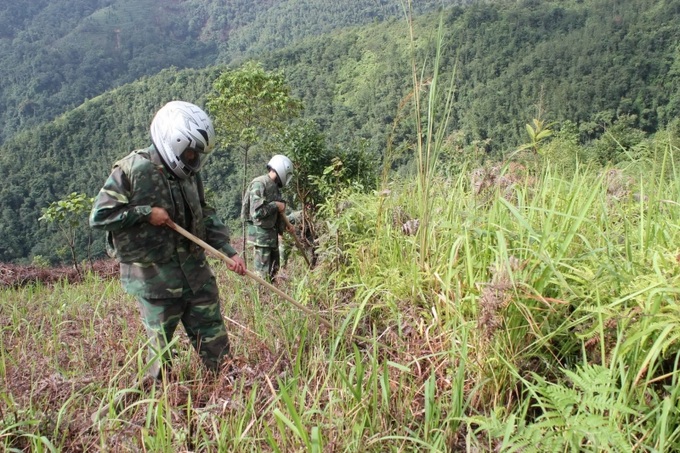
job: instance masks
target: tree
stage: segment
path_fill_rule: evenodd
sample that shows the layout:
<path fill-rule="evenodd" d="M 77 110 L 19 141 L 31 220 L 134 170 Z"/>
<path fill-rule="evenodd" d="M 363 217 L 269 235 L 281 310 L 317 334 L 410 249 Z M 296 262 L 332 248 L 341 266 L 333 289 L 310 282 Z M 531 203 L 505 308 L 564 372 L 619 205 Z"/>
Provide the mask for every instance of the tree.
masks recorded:
<path fill-rule="evenodd" d="M 286 129 L 283 138 L 283 152 L 294 162 L 295 176 L 293 183 L 285 190 L 292 193 L 301 206 L 301 216 L 297 222 L 307 247 L 312 250 L 312 263 L 316 261 L 315 245 L 317 236 L 315 226 L 315 215 L 319 207 L 345 188 L 368 190 L 374 188 L 376 179 L 376 168 L 375 161 L 366 151 L 365 141 L 361 141 L 354 146 L 349 146 L 345 149 L 327 147 L 325 137 L 315 122 L 307 120 L 292 125 Z"/>
<path fill-rule="evenodd" d="M 82 224 L 83 216 L 91 210 L 93 198 L 89 198 L 83 193 L 72 192 L 71 194 L 60 200 L 51 203 L 48 207 L 43 210 L 43 215 L 38 219 L 46 222 L 57 225 L 70 251 L 72 262 L 77 272 L 81 273 L 77 260 L 76 245 L 77 231 Z"/>
<path fill-rule="evenodd" d="M 301 102 L 293 98 L 289 87 L 282 72 L 268 72 L 258 62 L 248 62 L 238 69 L 226 71 L 219 76 L 213 85 L 215 93 L 208 97 L 207 107 L 214 120 L 218 137 L 225 146 L 235 146 L 243 151 L 243 172 L 242 197 L 246 190 L 248 170 L 248 157 L 250 149 L 256 145 L 264 145 L 268 142 L 277 138 L 284 129 L 287 121 L 299 115 L 302 109 Z M 243 224 L 243 236 L 245 241 L 245 224 Z"/>

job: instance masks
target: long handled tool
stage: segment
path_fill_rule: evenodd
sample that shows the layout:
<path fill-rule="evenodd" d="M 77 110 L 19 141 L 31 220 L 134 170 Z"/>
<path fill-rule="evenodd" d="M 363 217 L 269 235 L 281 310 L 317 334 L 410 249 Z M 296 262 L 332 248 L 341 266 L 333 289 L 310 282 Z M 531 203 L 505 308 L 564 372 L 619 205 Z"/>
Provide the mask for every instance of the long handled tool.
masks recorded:
<path fill-rule="evenodd" d="M 260 277 L 256 274 L 246 269 L 246 275 L 250 278 L 254 280 L 272 291 L 304 312 L 312 316 L 322 324 L 327 327 L 335 333 L 335 328 L 330 322 L 323 318 L 316 312 L 301 304 L 276 287 Z M 221 252 L 216 249 L 183 228 L 171 221 L 168 221 L 167 226 L 168 226 L 183 236 L 197 244 L 209 252 L 229 265 L 233 265 L 234 261 Z M 350 333 L 348 334 L 355 340 L 367 343 L 373 343 L 385 349 L 394 350 L 394 348 L 379 342 L 373 339 Z"/>
<path fill-rule="evenodd" d="M 281 218 L 282 216 L 286 225 L 289 229 L 288 231 L 291 236 L 293 236 L 296 246 L 304 258 L 309 268 L 313 267 L 312 266 L 308 258 L 303 246 L 295 233 L 293 232 L 294 228 L 285 213 L 281 213 Z"/>
<path fill-rule="evenodd" d="M 320 322 L 332 330 L 334 329 L 332 324 L 319 316 L 316 312 L 301 304 L 275 286 L 271 284 L 254 273 L 246 269 L 246 275 L 250 278 L 256 281 L 306 313 L 315 317 Z M 171 228 L 183 236 L 197 244 L 216 257 L 220 259 L 229 265 L 233 265 L 234 261 L 221 252 L 178 225 L 171 221 L 166 224 Z"/>
<path fill-rule="evenodd" d="M 98 423 L 105 414 L 113 407 L 115 411 L 119 410 L 121 406 L 125 404 L 124 398 L 137 399 L 143 390 L 143 384 L 140 380 L 135 386 L 120 394 L 110 403 L 103 406 L 91 415 L 91 419 L 94 424 Z M 254 273 L 246 269 L 246 275 L 272 291 L 301 310 L 317 319 L 321 323 L 333 331 L 335 330 L 332 324 L 317 313 L 301 304 L 276 287 L 272 285 Z M 234 261 L 221 252 L 216 249 L 170 220 L 166 225 L 183 236 L 192 241 L 229 265 L 233 265 Z M 371 339 L 356 335 L 350 334 L 354 339 L 368 343 L 372 342 L 387 349 L 394 350 L 393 348 Z"/>

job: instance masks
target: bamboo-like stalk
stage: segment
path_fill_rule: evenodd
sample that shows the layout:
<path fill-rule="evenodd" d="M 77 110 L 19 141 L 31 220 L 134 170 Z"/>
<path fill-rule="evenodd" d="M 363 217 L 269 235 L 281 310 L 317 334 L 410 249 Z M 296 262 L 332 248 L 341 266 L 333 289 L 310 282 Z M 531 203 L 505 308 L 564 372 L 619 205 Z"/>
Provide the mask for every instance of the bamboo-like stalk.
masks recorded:
<path fill-rule="evenodd" d="M 309 268 L 313 267 L 312 266 L 298 237 L 294 232 L 289 231 L 289 233 L 294 239 L 296 246 L 304 258 Z M 283 213 L 281 213 L 281 217 L 282 216 L 287 227 L 288 227 L 292 230 L 294 228 L 290 222 L 287 216 Z"/>

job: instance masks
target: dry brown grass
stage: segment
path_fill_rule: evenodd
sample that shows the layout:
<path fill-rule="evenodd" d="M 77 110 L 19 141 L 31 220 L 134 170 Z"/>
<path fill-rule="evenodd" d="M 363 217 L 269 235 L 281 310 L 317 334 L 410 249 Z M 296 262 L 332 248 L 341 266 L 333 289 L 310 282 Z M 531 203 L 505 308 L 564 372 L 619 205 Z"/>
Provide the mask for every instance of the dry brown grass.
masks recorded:
<path fill-rule="evenodd" d="M 0 374 L 1 394 L 10 398 L 0 398 L 0 417 L 6 425 L 38 421 L 1 438 L 18 450 L 31 451 L 30 439 L 17 433 L 43 435 L 55 442 L 60 442 L 59 451 L 78 452 L 103 451 L 140 451 L 150 404 L 134 405 L 137 400 L 151 399 L 168 405 L 170 416 L 167 424 L 178 430 L 214 429 L 210 424 L 227 413 L 242 411 L 251 390 L 255 389 L 255 408 L 264 412 L 277 386 L 277 379 L 284 375 L 289 367 L 287 356 L 270 348 L 253 333 L 228 324 L 234 351 L 247 351 L 247 356 L 235 355 L 217 375 L 211 375 L 203 369 L 181 326 L 177 330 L 179 356 L 167 381 L 147 387 L 142 394 L 128 396 L 118 413 L 95 424 L 90 417 L 117 392 L 136 388 L 138 379 L 135 355 L 145 356 L 144 342 L 145 336 L 135 301 L 119 288 L 117 263 L 97 262 L 91 269 L 98 277 L 81 286 L 84 277 L 68 267 L 47 269 L 32 266 L 2 265 L 2 286 L 15 292 L 18 301 L 0 305 L 0 344 L 4 350 L 4 373 Z M 69 290 L 83 298 L 68 307 Z M 245 325 L 249 324 L 237 313 L 232 321 Z M 36 282 L 45 284 L 32 289 L 28 285 Z"/>
<path fill-rule="evenodd" d="M 29 284 L 40 283 L 48 285 L 61 281 L 72 283 L 82 282 L 85 274 L 89 271 L 98 274 L 104 278 L 108 278 L 118 275 L 118 264 L 112 260 L 99 260 L 88 264 L 84 270 L 78 271 L 72 266 L 43 267 L 32 265 L 21 265 L 5 263 L 0 263 L 0 288 L 18 288 Z"/>

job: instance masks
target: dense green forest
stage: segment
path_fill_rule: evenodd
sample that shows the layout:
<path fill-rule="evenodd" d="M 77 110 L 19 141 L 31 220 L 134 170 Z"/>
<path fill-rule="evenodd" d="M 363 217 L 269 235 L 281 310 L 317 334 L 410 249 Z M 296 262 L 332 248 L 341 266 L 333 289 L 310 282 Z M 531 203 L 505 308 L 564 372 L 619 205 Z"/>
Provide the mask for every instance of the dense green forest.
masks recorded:
<path fill-rule="evenodd" d="M 318 35 L 351 25 L 364 24 L 404 15 L 400 3 L 389 0 L 371 1 L 349 0 L 341 3 L 328 0 L 277 0 L 258 2 L 243 0 L 191 0 L 178 2 L 173 0 L 34 0 L 29 4 L 6 2 L 0 8 L 0 143 L 20 130 L 40 124 L 108 90 L 171 66 L 182 68 L 199 68 L 253 56 L 290 45 L 306 37 Z M 418 1 L 416 12 L 424 12 L 442 5 L 461 3 L 453 0 L 437 1 Z"/>
<path fill-rule="evenodd" d="M 210 19 L 209 25 L 188 28 L 176 23 L 178 31 L 157 39 L 178 54 L 178 60 L 167 59 L 153 44 L 136 46 L 123 59 L 131 67 L 147 66 L 150 74 L 104 67 L 93 55 L 93 66 L 102 71 L 101 86 L 81 75 L 82 59 L 71 69 L 80 75 L 50 91 L 31 82 L 37 102 L 30 114 L 36 124 L 68 105 L 88 101 L 50 121 L 29 128 L 30 120 L 0 147 L 0 235 L 0 261 L 31 261 L 36 254 L 56 260 L 57 232 L 38 221 L 42 208 L 74 191 L 94 197 L 115 159 L 148 143 L 147 127 L 155 110 L 169 99 L 182 98 L 203 104 L 220 72 L 239 65 L 234 44 L 240 42 L 241 57 L 256 55 L 268 70 L 283 72 L 295 95 L 304 104 L 303 119 L 315 121 L 331 149 L 361 148 L 374 158 L 377 171 L 387 153 L 393 169 L 407 170 L 413 154 L 412 79 L 412 60 L 426 79 L 433 71 L 437 47 L 443 50 L 438 66 L 443 81 L 454 77 L 455 97 L 453 116 L 440 157 L 451 162 L 471 154 L 480 163 L 501 158 L 529 140 L 524 126 L 536 117 L 565 139 L 584 145 L 581 158 L 614 164 L 627 157 L 645 137 L 673 123 L 680 108 L 678 57 L 680 4 L 673 1 L 596 0 L 563 2 L 527 0 L 519 2 L 481 2 L 466 6 L 450 6 L 439 12 L 417 16 L 414 22 L 415 48 L 411 55 L 409 29 L 404 19 L 378 20 L 398 11 L 382 1 L 343 15 L 328 1 L 328 15 L 302 18 L 293 11 L 307 4 L 305 11 L 317 11 L 305 2 L 266 2 L 253 8 L 268 8 L 276 15 L 238 15 L 243 24 L 222 42 L 215 37 L 218 31 L 230 29 L 217 19 L 220 2 L 197 1 L 172 4 L 177 8 L 193 5 L 192 11 Z M 234 176 L 241 170 L 234 149 L 220 149 L 206 168 L 207 182 L 221 215 L 228 220 L 236 219 L 240 195 Z M 30 39 L 39 18 L 59 16 L 51 4 L 39 2 L 22 12 L 26 27 L 10 26 L 2 36 L 30 47 L 48 38 Z M 79 9 L 82 20 L 59 26 L 65 29 L 93 28 L 92 19 L 119 8 L 143 8 L 144 2 L 117 2 L 111 5 L 95 4 Z M 19 64 L 14 77 L 3 78 L 2 102 L 15 104 L 1 113 L 13 112 L 26 96 L 18 91 Z M 265 39 L 285 18 L 285 10 L 307 25 L 288 38 Z M 212 57 L 225 63 L 190 70 L 185 67 L 208 65 L 195 46 L 214 47 Z M 333 23 L 339 26 L 364 21 L 374 23 L 326 33 Z M 64 89 L 77 91 L 77 97 L 58 100 Z M 184 51 L 196 58 L 192 64 L 182 64 Z M 91 248 L 95 256 L 103 253 L 100 241 Z M 15 130 L 19 125 L 17 118 L 3 122 Z M 136 79 L 108 92 L 104 87 Z M 258 39 L 248 37 L 256 28 L 263 27 Z M 127 16 L 143 16 L 144 11 L 128 10 Z M 80 247 L 86 249 L 87 234 L 82 234 Z M 75 78 L 91 91 L 77 89 Z M 442 39 L 437 39 L 441 19 Z M 53 62 L 48 68 L 65 67 Z"/>

